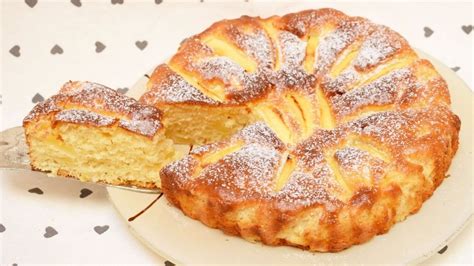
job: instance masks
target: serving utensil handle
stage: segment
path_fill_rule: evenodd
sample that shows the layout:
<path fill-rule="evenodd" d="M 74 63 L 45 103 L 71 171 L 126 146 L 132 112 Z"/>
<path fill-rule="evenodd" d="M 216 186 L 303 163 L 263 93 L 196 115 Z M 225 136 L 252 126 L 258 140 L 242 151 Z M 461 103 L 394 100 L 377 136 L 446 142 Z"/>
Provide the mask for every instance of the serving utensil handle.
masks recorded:
<path fill-rule="evenodd" d="M 14 127 L 0 132 L 0 169 L 17 170 L 31 170 L 29 157 L 28 156 L 28 147 L 27 147 L 23 129 L 22 127 Z"/>

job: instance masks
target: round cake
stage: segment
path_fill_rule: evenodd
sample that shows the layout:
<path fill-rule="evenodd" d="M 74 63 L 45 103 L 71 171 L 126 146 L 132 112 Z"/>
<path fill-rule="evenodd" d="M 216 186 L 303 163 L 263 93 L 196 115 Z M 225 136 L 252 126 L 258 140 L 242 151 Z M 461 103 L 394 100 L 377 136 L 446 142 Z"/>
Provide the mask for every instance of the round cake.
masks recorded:
<path fill-rule="evenodd" d="M 226 233 L 270 245 L 290 245 L 313 251 L 335 252 L 366 241 L 378 234 L 385 233 L 397 222 L 416 212 L 442 182 L 457 149 L 460 121 L 450 108 L 450 98 L 446 83 L 429 61 L 419 58 L 404 38 L 392 30 L 359 17 L 351 17 L 332 9 L 320 9 L 267 18 L 247 17 L 217 22 L 203 32 L 183 41 L 177 53 L 165 64 L 158 66 L 151 76 L 145 94 L 139 99 L 142 103 L 154 105 L 163 111 L 163 122 L 167 136 L 175 142 L 195 145 L 188 155 L 161 170 L 161 187 L 169 201 L 189 216 Z"/>

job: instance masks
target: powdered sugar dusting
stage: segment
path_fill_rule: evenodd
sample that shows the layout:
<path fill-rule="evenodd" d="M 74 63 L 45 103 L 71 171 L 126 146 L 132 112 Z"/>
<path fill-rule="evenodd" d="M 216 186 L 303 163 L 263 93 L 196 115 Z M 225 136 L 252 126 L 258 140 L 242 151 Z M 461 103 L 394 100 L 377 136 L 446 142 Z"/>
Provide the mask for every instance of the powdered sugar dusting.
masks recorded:
<path fill-rule="evenodd" d="M 325 164 L 324 152 L 325 148 L 334 146 L 338 144 L 345 136 L 346 132 L 340 128 L 337 128 L 332 130 L 317 130 L 307 139 L 303 141 L 296 146 L 293 151 L 296 157 L 299 158 L 299 162 L 304 165 L 307 169 L 313 169 L 321 165 Z"/>
<path fill-rule="evenodd" d="M 402 82 L 408 79 L 410 72 L 408 69 L 400 69 L 390 73 L 390 74 L 379 79 L 359 89 L 355 89 L 343 94 L 333 97 L 332 104 L 335 112 L 340 117 L 351 114 L 367 106 L 381 106 L 395 103 L 400 91 L 404 89 Z"/>
<path fill-rule="evenodd" d="M 382 175 L 386 166 L 384 162 L 377 158 L 371 156 L 369 152 L 365 151 L 349 146 L 341 149 L 335 152 L 334 156 L 342 170 L 345 172 L 348 178 L 359 176 L 367 180 L 376 179 Z"/>
<path fill-rule="evenodd" d="M 335 152 L 334 156 L 335 158 L 343 169 L 349 169 L 353 171 L 354 172 L 359 172 L 364 163 L 366 163 L 370 156 L 370 155 L 367 151 L 363 151 L 352 147 L 343 147 L 345 148 L 339 150 Z"/>
<path fill-rule="evenodd" d="M 285 186 L 274 196 L 278 200 L 279 208 L 283 210 L 288 209 L 292 210 L 296 206 L 301 207 L 307 207 L 316 204 L 330 205 L 333 203 L 338 201 L 336 197 L 329 192 L 337 186 L 334 182 L 334 180 L 330 175 L 330 170 L 325 166 L 321 167 L 318 167 L 316 171 L 312 173 L 308 173 L 297 171 L 294 172 Z"/>
<path fill-rule="evenodd" d="M 309 94 L 314 93 L 314 90 L 316 82 L 317 81 L 314 75 L 308 73 L 301 67 L 296 68 L 283 68 L 276 72 L 272 77 L 271 81 L 275 87 L 275 91 L 278 92 L 284 91 L 290 88 L 295 90 L 304 91 Z"/>
<path fill-rule="evenodd" d="M 377 140 L 377 142 L 382 143 L 385 145 L 393 147 L 404 147 L 408 146 L 409 137 L 410 137 L 409 131 L 410 125 L 413 126 L 418 122 L 412 118 L 413 112 L 409 110 L 407 111 L 391 111 L 376 113 L 366 117 L 357 120 L 346 125 L 346 128 L 351 131 L 363 136 L 368 136 Z"/>
<path fill-rule="evenodd" d="M 69 82 L 64 85 L 59 94 L 52 97 L 43 103 L 37 105 L 25 120 L 26 121 L 51 113 L 56 113 L 55 118 L 58 121 L 89 124 L 99 126 L 108 126 L 114 123 L 114 121 L 119 121 L 118 125 L 124 128 L 139 134 L 150 137 L 154 135 L 162 126 L 160 121 L 161 117 L 160 111 L 154 107 L 142 105 L 135 100 L 102 85 L 89 82 Z"/>
<path fill-rule="evenodd" d="M 63 110 L 55 114 L 54 120 L 57 121 L 73 123 L 90 124 L 101 127 L 102 126 L 109 126 L 115 123 L 116 119 L 98 114 L 97 113 L 85 110 Z"/>
<path fill-rule="evenodd" d="M 265 146 L 255 143 L 251 143 L 243 147 L 239 151 L 227 155 L 217 163 L 209 166 L 205 168 L 199 178 L 202 178 L 205 183 L 212 185 L 217 184 L 221 187 L 227 188 L 224 192 L 234 191 L 240 195 L 240 198 L 245 197 L 251 197 L 257 194 L 263 196 L 269 193 L 271 189 L 271 184 L 280 159 L 281 154 L 275 149 L 271 147 Z M 232 179 L 226 178 L 232 175 Z"/>
<path fill-rule="evenodd" d="M 397 34 L 393 32 L 389 29 L 387 27 L 379 26 L 376 31 L 369 36 L 363 43 L 354 64 L 355 68 L 362 69 L 372 67 L 378 64 L 401 49 L 402 45 L 402 41 Z"/>
<path fill-rule="evenodd" d="M 196 66 L 202 74 L 204 79 L 211 80 L 217 78 L 221 80 L 226 84 L 241 83 L 245 76 L 245 70 L 241 66 L 234 62 L 230 59 L 222 56 L 213 57 L 204 59 Z"/>
<path fill-rule="evenodd" d="M 245 53 L 250 55 L 252 58 L 256 59 L 261 67 L 268 67 L 273 65 L 273 49 L 270 41 L 266 33 L 262 30 L 258 30 L 249 34 L 243 33 L 237 30 L 236 29 L 235 39 L 236 43 L 243 49 Z"/>
<path fill-rule="evenodd" d="M 133 132 L 138 132 L 143 135 L 148 136 L 153 136 L 156 132 L 157 128 L 159 128 L 160 124 L 161 123 L 157 120 L 125 120 L 121 119 L 119 123 L 119 126 L 125 129 L 129 130 Z"/>
<path fill-rule="evenodd" d="M 317 49 L 317 57 L 315 60 L 315 68 L 317 72 L 325 72 L 336 60 L 339 54 L 347 47 L 356 40 L 361 37 L 370 33 L 372 29 L 373 25 L 369 22 L 365 20 L 355 19 L 349 19 L 347 20 L 342 20 L 338 28 L 323 39 Z"/>
<path fill-rule="evenodd" d="M 277 92 L 284 91 L 289 88 L 304 91 L 308 94 L 313 93 L 315 85 L 316 79 L 313 74 L 309 74 L 303 69 L 302 64 L 306 54 L 306 47 L 307 43 L 301 40 L 295 35 L 286 31 L 281 31 L 278 36 L 279 44 L 279 49 L 281 53 L 280 58 L 280 68 L 276 71 L 272 71 L 270 80 Z"/>
<path fill-rule="evenodd" d="M 306 54 L 306 42 L 302 41 L 295 35 L 289 32 L 285 31 L 280 31 L 278 38 L 280 42 L 280 49 L 282 58 L 281 59 L 282 68 L 292 68 L 296 67 L 301 66 Z"/>
<path fill-rule="evenodd" d="M 323 39 L 318 47 L 318 54 L 317 52 L 318 57 L 315 61 L 315 69 L 323 69 L 329 65 L 336 60 L 338 53 L 350 44 L 354 39 L 355 35 L 351 32 L 340 30 L 338 30 Z"/>
<path fill-rule="evenodd" d="M 248 143 L 258 143 L 263 144 L 274 147 L 278 149 L 282 149 L 284 147 L 284 143 L 278 138 L 271 128 L 262 121 L 261 121 L 248 126 L 243 129 L 236 135 L 232 138 L 238 139 L 242 138 L 244 140 Z"/>
<path fill-rule="evenodd" d="M 63 98 L 62 95 L 55 95 L 42 102 L 38 103 L 30 112 L 24 119 L 23 123 L 29 122 L 41 116 L 48 114 L 48 113 L 57 112 L 61 110 L 61 107 L 56 103 L 59 102 Z"/>
<path fill-rule="evenodd" d="M 204 58 L 192 66 L 200 75 L 205 82 L 216 82 L 224 88 L 225 96 L 224 102 L 229 103 L 236 104 L 246 103 L 253 99 L 264 96 L 271 86 L 267 77 L 270 76 L 267 68 L 260 68 L 256 71 L 252 73 L 248 72 L 235 62 L 229 58 L 222 56 L 216 56 L 214 57 Z M 201 85 L 206 86 L 206 84 Z"/>
<path fill-rule="evenodd" d="M 350 85 L 357 80 L 360 76 L 355 70 L 354 68 L 350 67 L 349 68 L 343 71 L 340 75 L 335 78 L 331 78 L 328 76 L 323 76 L 321 80 L 321 86 L 325 91 L 330 93 L 333 94 L 342 94 L 349 90 L 351 86 Z"/>
<path fill-rule="evenodd" d="M 99 112 L 103 110 L 106 110 L 118 113 L 130 114 L 132 112 L 134 104 L 136 104 L 136 100 L 133 99 L 105 86 L 90 82 L 69 82 L 64 85 L 60 92 L 60 94 L 67 96 L 67 104 L 71 105 L 75 104 L 83 106 Z"/>
<path fill-rule="evenodd" d="M 190 156 L 185 156 L 185 157 L 177 161 L 172 162 L 162 169 L 160 175 L 163 176 L 164 174 L 170 176 L 169 180 L 172 182 L 173 186 L 177 186 L 182 188 L 188 186 L 188 187 L 193 185 L 189 183 L 191 175 L 192 177 L 192 172 L 198 164 L 198 161 L 194 157 Z M 163 177 L 162 180 L 162 185 L 166 185 L 163 182 Z"/>
<path fill-rule="evenodd" d="M 161 65 L 159 71 L 166 73 L 166 78 L 160 79 L 158 83 L 153 83 L 152 88 L 145 93 L 140 99 L 140 102 L 153 105 L 161 102 L 184 103 L 196 103 L 196 102 L 214 105 L 219 104 L 216 101 L 206 96 L 199 90 L 187 82 L 179 75 L 175 73 L 165 65 Z"/>
<path fill-rule="evenodd" d="M 283 28 L 295 34 L 300 37 L 304 36 L 310 33 L 311 29 L 316 29 L 322 26 L 327 23 L 328 24 L 332 22 L 346 17 L 343 13 L 337 10 L 333 9 L 319 9 L 315 10 L 308 10 L 306 11 L 288 14 L 282 17 L 281 19 L 284 23 Z"/>

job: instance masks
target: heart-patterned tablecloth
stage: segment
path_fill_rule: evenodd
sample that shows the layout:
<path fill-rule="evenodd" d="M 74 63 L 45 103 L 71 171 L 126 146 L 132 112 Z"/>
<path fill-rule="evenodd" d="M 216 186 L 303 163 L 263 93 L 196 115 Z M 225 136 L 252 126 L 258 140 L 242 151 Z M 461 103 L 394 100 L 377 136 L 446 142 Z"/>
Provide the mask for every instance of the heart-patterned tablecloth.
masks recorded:
<path fill-rule="evenodd" d="M 20 125 L 23 118 L 32 107 L 57 91 L 61 84 L 68 80 L 90 80 L 105 84 L 124 93 L 141 76 L 174 52 L 182 39 L 193 33 L 199 32 L 217 19 L 237 17 L 244 14 L 266 16 L 310 8 L 334 7 L 352 15 L 364 16 L 378 23 L 390 26 L 407 38 L 412 45 L 436 57 L 450 67 L 472 88 L 472 3 L 411 3 L 405 2 L 375 3 L 331 2 L 305 3 L 256 3 L 252 1 L 227 1 L 223 3 L 209 3 L 205 1 L 195 1 L 177 4 L 170 1 L 88 0 L 55 1 L 39 0 L 3 0 L 1 4 L 1 87 L 0 100 L 1 130 Z M 7 265 L 67 263 L 159 264 L 172 266 L 171 262 L 152 253 L 129 233 L 127 223 L 120 218 L 109 201 L 103 187 L 49 178 L 37 173 L 0 171 L 0 262 Z M 472 225 L 469 225 L 455 240 L 429 259 L 427 263 L 461 263 L 472 264 Z"/>

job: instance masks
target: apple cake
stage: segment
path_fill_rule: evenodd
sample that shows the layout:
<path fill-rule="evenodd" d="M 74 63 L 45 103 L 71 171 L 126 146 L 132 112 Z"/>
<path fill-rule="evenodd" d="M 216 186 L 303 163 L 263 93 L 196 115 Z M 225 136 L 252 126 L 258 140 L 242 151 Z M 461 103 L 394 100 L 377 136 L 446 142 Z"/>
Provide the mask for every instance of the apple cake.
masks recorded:
<path fill-rule="evenodd" d="M 140 101 L 164 110 L 163 122 L 169 138 L 176 142 L 206 144 L 194 148 L 187 156 L 164 167 L 161 171 L 162 189 L 168 200 L 187 215 L 209 226 L 251 241 L 260 241 L 268 245 L 290 245 L 313 251 L 335 252 L 366 241 L 378 234 L 385 233 L 396 223 L 415 213 L 443 180 L 458 146 L 459 119 L 450 109 L 450 97 L 446 83 L 429 61 L 419 58 L 403 37 L 387 27 L 375 24 L 361 17 L 351 17 L 332 9 L 319 9 L 266 18 L 247 17 L 217 22 L 201 33 L 185 39 L 177 52 L 168 62 L 156 68 Z"/>

